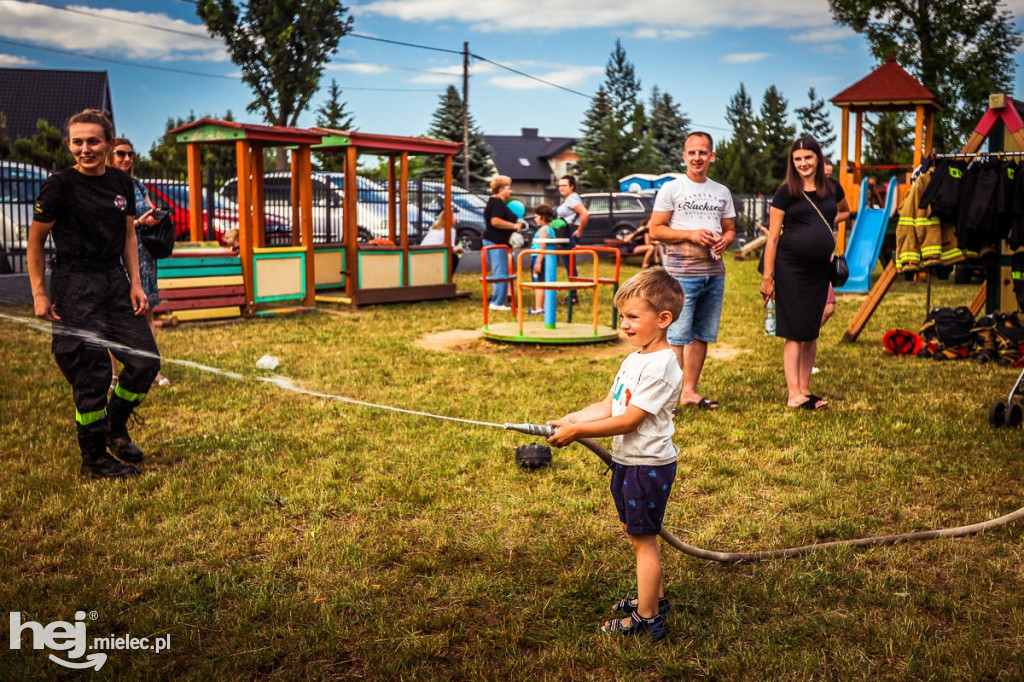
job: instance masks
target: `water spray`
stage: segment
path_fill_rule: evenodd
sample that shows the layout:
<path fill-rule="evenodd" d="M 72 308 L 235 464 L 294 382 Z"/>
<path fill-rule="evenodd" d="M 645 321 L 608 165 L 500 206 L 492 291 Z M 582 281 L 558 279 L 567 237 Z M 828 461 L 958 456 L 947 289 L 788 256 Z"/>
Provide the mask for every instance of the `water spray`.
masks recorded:
<path fill-rule="evenodd" d="M 818 543 L 791 548 L 750 552 L 723 552 L 699 548 L 683 542 L 663 528 L 659 535 L 667 543 L 683 553 L 696 558 L 723 563 L 734 563 L 798 557 L 815 551 L 846 546 L 860 548 L 891 545 L 935 539 L 963 537 L 988 531 L 1024 519 L 1024 507 L 1015 511 L 991 520 L 954 528 Z M 465 419 L 388 406 L 310 390 L 296 386 L 288 377 L 261 377 L 256 380 L 274 385 L 281 389 L 310 396 L 340 401 L 345 403 L 406 414 L 475 425 L 501 428 L 547 439 L 556 432 L 556 428 L 549 425 L 522 423 L 495 423 Z M 189 367 L 239 381 L 247 380 L 245 376 L 187 360 L 161 358 L 162 361 Z M 582 438 L 575 441 L 590 450 L 609 467 L 613 465 L 611 453 L 593 439 Z M 25 325 L 36 330 L 53 334 L 50 325 L 37 320 L 0 313 L 0 318 Z M 134 350 L 111 342 L 90 333 L 74 330 L 63 330 L 91 342 L 110 347 Z"/>

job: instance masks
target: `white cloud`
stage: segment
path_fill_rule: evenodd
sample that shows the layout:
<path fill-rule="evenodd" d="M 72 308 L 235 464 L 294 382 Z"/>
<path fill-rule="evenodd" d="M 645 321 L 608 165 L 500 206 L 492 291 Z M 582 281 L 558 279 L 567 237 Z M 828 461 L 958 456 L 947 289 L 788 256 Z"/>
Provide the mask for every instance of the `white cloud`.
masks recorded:
<path fill-rule="evenodd" d="M 552 84 L 572 88 L 579 85 L 591 78 L 604 73 L 604 67 L 582 66 L 572 66 L 545 72 L 531 74 Z M 518 90 L 545 88 L 551 87 L 534 79 L 509 73 L 510 74 L 492 77 L 487 81 L 494 86 L 507 89 Z"/>
<path fill-rule="evenodd" d="M 634 31 L 632 35 L 636 38 L 663 41 L 669 41 L 686 39 L 694 37 L 696 34 L 692 31 L 684 29 L 663 29 L 644 27 Z"/>
<path fill-rule="evenodd" d="M 857 35 L 851 28 L 840 26 L 829 26 L 831 27 L 814 28 L 794 33 L 788 37 L 791 41 L 798 42 L 828 43 L 848 39 Z"/>
<path fill-rule="evenodd" d="M 0 67 L 19 67 L 37 64 L 36 61 L 20 56 L 5 54 L 0 54 Z"/>
<path fill-rule="evenodd" d="M 753 3 L 748 0 L 718 0 L 712 3 L 701 0 L 645 0 L 642 13 L 637 11 L 636 5 L 618 0 L 561 0 L 543 5 L 544 24 L 556 32 L 570 27 L 574 30 L 599 27 L 650 29 L 660 32 L 677 31 L 697 33 L 707 29 L 764 27 L 788 30 L 810 27 L 828 26 L 833 24 L 825 1 L 781 0 Z M 477 0 L 370 0 L 351 9 L 354 15 L 380 15 L 408 21 L 438 22 L 452 20 L 467 24 L 474 30 L 481 32 L 538 30 L 536 0 L 510 0 L 482 3 Z"/>
<path fill-rule="evenodd" d="M 0 26 L 0 36 L 26 42 L 37 43 L 44 47 L 58 46 L 62 49 L 106 56 L 115 56 L 136 60 L 166 61 L 184 59 L 192 59 L 210 62 L 226 62 L 231 61 L 222 41 L 211 39 L 202 25 L 171 18 L 164 14 L 89 7 L 84 5 L 68 5 L 72 8 L 107 18 L 102 18 L 66 12 L 39 5 L 9 0 L 0 0 L 0 14 L 4 19 Z M 110 20 L 117 19 L 170 28 L 188 34 L 166 32 Z"/>
<path fill-rule="evenodd" d="M 386 73 L 391 70 L 387 65 L 364 62 L 353 62 L 351 63 L 346 62 L 342 63 L 330 63 L 326 69 L 334 71 L 341 71 L 366 75 L 373 75 Z"/>
<path fill-rule="evenodd" d="M 719 58 L 721 62 L 727 64 L 747 64 L 761 61 L 771 56 L 771 53 L 763 52 L 757 52 L 755 53 L 735 53 L 723 55 Z"/>

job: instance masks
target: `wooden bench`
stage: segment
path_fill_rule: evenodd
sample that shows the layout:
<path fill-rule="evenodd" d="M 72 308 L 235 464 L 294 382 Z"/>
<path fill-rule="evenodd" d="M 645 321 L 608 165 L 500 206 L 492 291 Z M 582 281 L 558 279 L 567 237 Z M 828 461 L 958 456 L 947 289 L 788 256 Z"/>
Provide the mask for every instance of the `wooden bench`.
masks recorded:
<path fill-rule="evenodd" d="M 240 256 L 231 250 L 218 247 L 190 247 L 177 247 L 171 257 L 158 261 L 158 286 L 160 303 L 153 311 L 158 317 L 172 322 L 181 321 L 219 319 L 239 317 L 245 302 L 245 293 Z"/>

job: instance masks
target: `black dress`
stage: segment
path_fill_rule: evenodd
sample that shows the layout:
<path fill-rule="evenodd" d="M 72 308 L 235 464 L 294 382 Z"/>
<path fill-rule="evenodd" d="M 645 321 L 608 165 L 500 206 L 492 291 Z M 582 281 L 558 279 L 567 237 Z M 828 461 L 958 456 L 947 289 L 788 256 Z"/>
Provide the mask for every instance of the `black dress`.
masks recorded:
<path fill-rule="evenodd" d="M 837 211 L 837 204 L 846 197 L 839 184 L 828 180 L 831 186 L 829 194 L 822 198 L 815 193 L 791 197 L 785 184 L 777 190 L 772 201 L 772 207 L 784 211 L 783 228 L 776 255 L 774 273 L 777 326 L 777 335 L 788 340 L 803 342 L 817 340 L 830 282 L 831 258 L 836 246 L 831 230 Z M 823 216 L 811 205 L 811 200 Z"/>

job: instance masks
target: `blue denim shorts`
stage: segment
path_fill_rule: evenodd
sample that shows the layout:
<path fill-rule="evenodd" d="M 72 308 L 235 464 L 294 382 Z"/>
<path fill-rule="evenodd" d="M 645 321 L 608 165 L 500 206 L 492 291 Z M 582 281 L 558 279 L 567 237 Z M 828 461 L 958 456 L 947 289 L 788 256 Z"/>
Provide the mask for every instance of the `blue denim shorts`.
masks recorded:
<path fill-rule="evenodd" d="M 667 341 L 674 346 L 685 346 L 696 340 L 708 343 L 717 341 L 725 288 L 725 275 L 696 277 L 676 277 L 683 289 L 685 297 L 683 309 L 679 317 L 667 330 Z"/>
<path fill-rule="evenodd" d="M 616 462 L 613 466 L 610 488 L 620 520 L 626 527 L 626 532 L 631 535 L 656 535 L 660 532 L 669 496 L 676 473 L 677 461 L 673 463 L 657 466 L 624 465 Z"/>

